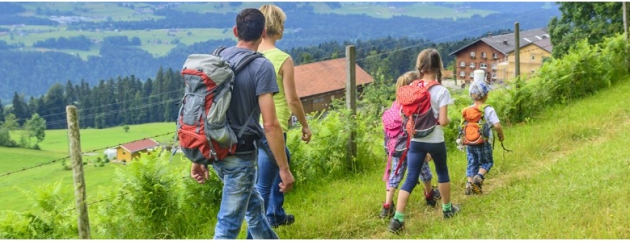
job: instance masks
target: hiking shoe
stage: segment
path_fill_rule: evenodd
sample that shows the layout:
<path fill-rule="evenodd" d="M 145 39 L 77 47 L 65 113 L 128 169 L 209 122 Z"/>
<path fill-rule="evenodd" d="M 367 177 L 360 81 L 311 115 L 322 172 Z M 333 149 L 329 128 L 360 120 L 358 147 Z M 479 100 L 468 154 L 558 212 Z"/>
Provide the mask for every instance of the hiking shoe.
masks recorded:
<path fill-rule="evenodd" d="M 273 227 L 271 228 L 276 228 L 280 226 L 288 226 L 294 223 L 295 221 L 294 215 L 290 214 L 287 214 L 285 219 L 282 221 L 274 225 L 270 225 Z"/>
<path fill-rule="evenodd" d="M 427 197 L 426 195 L 425 198 L 426 202 L 428 206 L 436 207 L 437 203 L 438 200 L 441 199 L 441 195 L 438 188 L 436 187 L 432 187 L 431 192 L 431 196 Z"/>
<path fill-rule="evenodd" d="M 394 216 L 395 212 L 394 204 L 392 201 L 392 204 L 388 205 L 385 204 L 385 202 L 382 206 L 382 210 L 379 216 L 381 219 L 386 218 L 390 218 Z"/>
<path fill-rule="evenodd" d="M 465 191 L 465 195 L 471 195 L 472 193 L 472 186 L 471 182 L 467 182 L 466 184 Z"/>
<path fill-rule="evenodd" d="M 446 219 L 450 218 L 454 216 L 458 213 L 460 212 L 460 207 L 456 205 L 452 205 L 451 210 L 447 211 L 443 211 L 444 218 Z"/>
<path fill-rule="evenodd" d="M 477 195 L 482 194 L 482 190 L 483 180 L 480 175 L 476 175 L 473 177 L 472 188 L 473 193 Z"/>
<path fill-rule="evenodd" d="M 388 229 L 390 232 L 398 234 L 397 233 L 404 229 L 404 221 L 402 222 L 395 218 L 391 219 Z"/>

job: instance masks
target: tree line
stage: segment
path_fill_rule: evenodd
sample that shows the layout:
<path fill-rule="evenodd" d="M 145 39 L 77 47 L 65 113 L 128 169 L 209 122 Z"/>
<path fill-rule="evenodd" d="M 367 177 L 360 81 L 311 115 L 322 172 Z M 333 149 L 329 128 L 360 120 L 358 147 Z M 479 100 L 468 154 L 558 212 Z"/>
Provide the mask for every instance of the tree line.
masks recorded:
<path fill-rule="evenodd" d="M 234 39 L 212 40 L 191 45 L 178 44 L 163 57 L 155 57 L 150 53 L 137 47 L 143 40 L 138 38 L 124 39 L 120 36 L 104 38 L 103 43 L 92 43 L 91 47 L 98 46 L 100 56 L 90 56 L 84 60 L 80 56 L 56 51 L 30 52 L 18 50 L 16 45 L 0 44 L 0 84 L 0 99 L 6 100 L 10 99 L 13 91 L 36 96 L 44 94 L 49 87 L 55 83 L 70 80 L 76 83 L 83 79 L 92 85 L 98 84 L 98 80 L 133 75 L 141 79 L 154 77 L 157 66 L 178 69 L 188 54 L 209 52 L 221 45 L 234 45 Z M 505 22 L 514 18 L 514 14 L 493 14 L 483 17 L 476 15 L 470 18 L 426 19 L 402 16 L 384 19 L 355 14 L 346 15 L 332 14 L 317 14 L 305 4 L 285 2 L 277 4 L 284 8 L 288 16 L 285 37 L 278 44 L 281 49 L 307 48 L 339 39 L 345 43 L 357 44 L 371 39 L 396 38 L 422 39 L 439 43 L 460 40 L 467 37 L 481 35 L 501 27 L 501 25 L 490 25 L 487 23 Z M 68 28 L 89 29 L 130 29 L 199 28 L 232 28 L 234 13 L 228 14 L 184 12 L 166 8 L 155 13 L 165 17 L 161 20 L 78 22 L 69 23 Z M 528 19 L 520 25 L 524 29 L 544 26 L 549 15 L 556 15 L 557 9 L 537 11 L 520 17 Z M 63 38 L 44 40 L 50 48 L 84 48 L 87 43 L 84 38 L 68 43 Z M 29 82 L 17 81 L 28 77 Z M 19 16 L 14 13 L 6 16 Z M 512 20 L 505 25 L 511 26 Z M 331 7 L 340 7 L 333 3 Z M 308 60 L 308 53 L 303 57 Z M 319 59 L 315 57 L 310 60 Z"/>

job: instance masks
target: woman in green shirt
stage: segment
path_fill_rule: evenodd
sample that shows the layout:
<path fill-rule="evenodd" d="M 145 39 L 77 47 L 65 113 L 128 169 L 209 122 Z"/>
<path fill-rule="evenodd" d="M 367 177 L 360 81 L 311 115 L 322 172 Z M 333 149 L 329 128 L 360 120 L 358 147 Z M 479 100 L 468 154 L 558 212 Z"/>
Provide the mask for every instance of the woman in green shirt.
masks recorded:
<path fill-rule="evenodd" d="M 273 95 L 277 116 L 283 130 L 285 138 L 285 151 L 290 162 L 290 155 L 289 151 L 286 147 L 286 134 L 292 113 L 296 116 L 302 127 L 302 140 L 308 143 L 311 137 L 311 132 L 307 123 L 303 107 L 296 90 L 294 79 L 294 64 L 292 58 L 285 52 L 276 47 L 276 41 L 282 39 L 286 17 L 285 13 L 279 7 L 272 5 L 262 5 L 259 10 L 265 15 L 266 21 L 266 33 L 258 49 L 267 58 L 271 61 L 276 72 L 279 93 Z M 284 198 L 284 194 L 280 192 L 278 185 L 281 181 L 279 174 L 279 167 L 277 166 L 273 156 L 269 150 L 264 137 L 258 153 L 258 180 L 256 186 L 264 200 L 263 207 L 265 207 L 266 215 L 268 220 L 273 227 L 284 225 L 291 225 L 294 221 L 294 216 L 290 214 L 286 214 L 283 208 Z"/>

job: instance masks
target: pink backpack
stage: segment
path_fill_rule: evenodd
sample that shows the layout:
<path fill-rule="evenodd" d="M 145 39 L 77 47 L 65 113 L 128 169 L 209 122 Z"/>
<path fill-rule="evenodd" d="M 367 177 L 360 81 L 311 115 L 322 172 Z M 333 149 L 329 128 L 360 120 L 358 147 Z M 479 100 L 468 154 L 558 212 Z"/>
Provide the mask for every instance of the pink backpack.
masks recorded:
<path fill-rule="evenodd" d="M 401 112 L 402 106 L 397 101 L 393 101 L 391 108 L 386 109 L 382 116 L 382 120 L 384 129 L 385 141 L 385 147 L 388 154 L 387 166 L 385 172 L 383 179 L 385 181 L 389 179 L 389 172 L 391 168 L 391 163 L 392 157 L 400 157 L 399 162 L 404 160 L 409 143 L 408 136 L 403 128 Z M 400 168 L 399 164 L 395 174 L 397 174 Z"/>

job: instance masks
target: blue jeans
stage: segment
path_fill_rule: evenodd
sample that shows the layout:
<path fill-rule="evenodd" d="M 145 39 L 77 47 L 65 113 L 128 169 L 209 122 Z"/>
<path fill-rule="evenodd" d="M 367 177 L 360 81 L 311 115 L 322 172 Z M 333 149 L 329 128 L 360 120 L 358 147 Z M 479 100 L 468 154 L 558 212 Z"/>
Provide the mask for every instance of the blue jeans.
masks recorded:
<path fill-rule="evenodd" d="M 256 188 L 261 195 L 264 201 L 264 205 L 266 212 L 266 216 L 269 222 L 274 226 L 286 219 L 286 214 L 283 208 L 284 198 L 284 193 L 280 192 L 279 187 L 279 183 L 282 181 L 279 174 L 279 168 L 272 154 L 265 137 L 263 137 L 261 141 L 261 146 L 258 152 L 258 179 L 256 184 Z M 285 152 L 288 160 L 290 163 L 290 153 L 285 144 Z M 286 144 L 286 133 L 284 133 L 285 142 Z"/>
<path fill-rule="evenodd" d="M 254 187 L 254 182 L 257 178 L 256 163 L 253 159 L 242 159 L 237 156 L 229 156 L 223 160 L 212 163 L 213 168 L 224 184 L 223 187 L 221 204 L 218 216 L 218 221 L 215 228 L 215 234 L 214 239 L 236 239 L 240 231 L 244 219 L 247 221 L 248 229 L 254 239 L 278 239 L 277 234 L 272 230 L 271 226 L 264 215 L 263 200 L 259 193 Z"/>

